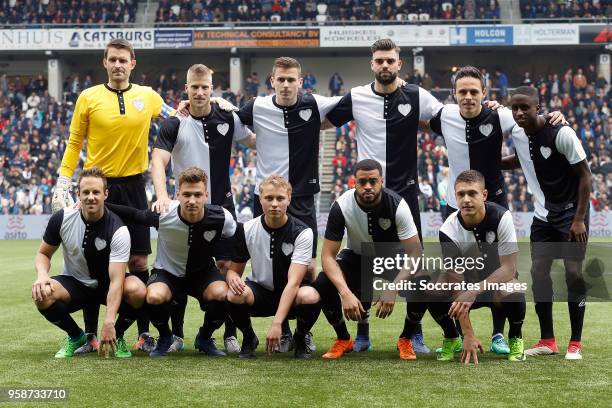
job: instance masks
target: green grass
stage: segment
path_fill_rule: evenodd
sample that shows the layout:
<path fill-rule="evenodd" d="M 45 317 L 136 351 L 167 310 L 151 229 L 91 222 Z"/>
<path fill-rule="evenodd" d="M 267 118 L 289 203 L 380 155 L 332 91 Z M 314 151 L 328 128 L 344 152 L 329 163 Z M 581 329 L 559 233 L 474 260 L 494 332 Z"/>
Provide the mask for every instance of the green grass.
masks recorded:
<path fill-rule="evenodd" d="M 612 400 L 611 303 L 592 303 L 588 306 L 584 332 L 584 361 L 568 362 L 561 356 L 530 358 L 524 363 L 512 363 L 486 352 L 478 366 L 464 366 L 459 363 L 439 363 L 432 354 L 413 362 L 399 361 L 394 345 L 403 321 L 404 304 L 398 304 L 390 320 L 372 319 L 373 352 L 349 355 L 338 361 L 325 361 L 319 357 L 332 344 L 333 333 L 322 316 L 313 330 L 318 349 L 311 361 L 294 361 L 290 355 L 259 356 L 255 361 L 241 361 L 235 356 L 215 359 L 202 356 L 194 352 L 192 344 L 201 319 L 196 303 L 190 299 L 185 324 L 187 351 L 167 358 L 154 360 L 140 353 L 128 360 L 101 359 L 93 355 L 64 360 L 54 359 L 62 333 L 37 312 L 30 299 L 31 285 L 34 280 L 33 259 L 38 241 L 1 241 L 0 249 L 2 293 L 0 306 L 0 387 L 66 387 L 70 388 L 69 405 L 76 406 L 303 406 L 500 406 L 609 406 Z M 568 341 L 569 325 L 566 306 L 558 303 L 555 307 L 556 334 L 563 353 Z M 474 311 L 475 331 L 488 349 L 491 324 L 488 310 Z M 538 340 L 539 330 L 532 304 L 528 304 L 528 314 L 524 328 L 524 336 L 527 346 Z M 434 348 L 441 340 L 441 331 L 428 315 L 424 320 L 425 337 L 429 346 Z M 260 338 L 264 340 L 270 319 L 254 319 L 254 327 Z M 53 260 L 53 275 L 61 272 L 61 255 L 59 251 Z M 133 326 L 127 333 L 127 339 L 135 340 L 136 333 Z M 76 313 L 77 322 L 82 322 L 81 315 Z"/>

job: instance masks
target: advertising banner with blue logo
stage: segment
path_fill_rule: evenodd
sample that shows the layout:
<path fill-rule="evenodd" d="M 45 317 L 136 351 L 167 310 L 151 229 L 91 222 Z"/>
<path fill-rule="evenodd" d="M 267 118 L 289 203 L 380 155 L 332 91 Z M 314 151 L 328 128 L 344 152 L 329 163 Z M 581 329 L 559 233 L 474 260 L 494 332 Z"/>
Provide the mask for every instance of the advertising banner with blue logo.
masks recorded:
<path fill-rule="evenodd" d="M 193 29 L 157 29 L 155 32 L 155 48 L 162 49 L 191 48 L 193 45 Z"/>
<path fill-rule="evenodd" d="M 508 46 L 513 45 L 513 26 L 457 26 L 449 28 L 449 42 L 451 46 Z"/>

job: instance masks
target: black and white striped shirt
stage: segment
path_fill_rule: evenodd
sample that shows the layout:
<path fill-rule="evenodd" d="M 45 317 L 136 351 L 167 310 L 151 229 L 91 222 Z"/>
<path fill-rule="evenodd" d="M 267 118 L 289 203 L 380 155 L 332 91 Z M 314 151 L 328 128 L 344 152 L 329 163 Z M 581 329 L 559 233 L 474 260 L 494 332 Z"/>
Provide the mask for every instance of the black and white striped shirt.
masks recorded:
<path fill-rule="evenodd" d="M 263 179 L 271 175 L 279 175 L 288 179 L 293 188 L 292 196 L 303 196 L 314 195 L 320 191 L 319 178 L 319 138 L 321 122 L 332 108 L 336 105 L 340 97 L 329 98 L 313 94 L 306 94 L 298 97 L 296 104 L 292 106 L 281 106 L 277 104 L 275 96 L 257 97 L 246 104 L 238 113 L 242 122 L 253 127 L 256 134 L 257 166 L 255 191 L 259 191 L 258 186 Z"/>
<path fill-rule="evenodd" d="M 290 264 L 310 265 L 312 253 L 313 232 L 307 225 L 296 218 L 288 214 L 288 220 L 285 225 L 277 229 L 273 229 L 266 225 L 264 215 L 260 216 L 238 226 L 235 239 L 236 249 L 231 261 L 241 263 L 251 260 L 252 273 L 247 279 L 257 283 L 272 291 L 282 292 L 287 284 Z"/>
<path fill-rule="evenodd" d="M 154 147 L 171 152 L 172 173 L 176 178 L 185 169 L 192 166 L 196 166 L 204 170 L 208 176 L 207 189 L 210 203 L 221 205 L 232 195 L 229 174 L 229 165 L 231 156 L 232 142 L 245 140 L 251 133 L 234 112 L 227 112 L 219 108 L 217 104 L 211 104 L 212 109 L 208 116 L 200 117 L 180 117 L 174 116 L 166 119 L 162 125 Z"/>
<path fill-rule="evenodd" d="M 454 258 L 459 257 L 484 257 L 484 268 L 480 270 L 474 269 L 465 274 L 466 281 L 477 282 L 484 279 L 500 267 L 499 256 L 505 256 L 518 252 L 518 247 L 516 233 L 511 212 L 507 209 L 493 202 L 485 202 L 485 217 L 479 224 L 472 226 L 467 226 L 462 219 L 460 211 L 453 212 L 445 221 L 439 230 L 439 237 L 444 257 Z"/>
<path fill-rule="evenodd" d="M 83 219 L 80 209 L 65 208 L 52 215 L 46 228 L 43 239 L 48 245 L 57 246 L 62 245 L 64 265 L 62 274 L 72 276 L 85 285 L 94 288 L 108 286 L 110 281 L 109 272 L 109 263 L 121 263 L 129 261 L 130 253 L 130 235 L 127 228 L 119 217 L 107 208 L 105 208 L 103 218 L 91 224 Z"/>
<path fill-rule="evenodd" d="M 535 135 L 528 136 L 523 128 L 516 126 L 512 134 L 516 153 L 530 189 L 535 197 L 535 217 L 542 221 L 549 221 L 556 216 L 567 211 L 575 211 L 577 206 L 579 178 L 572 170 L 572 166 L 586 159 L 586 154 L 574 130 L 568 126 L 554 126 L 548 123 Z"/>
<path fill-rule="evenodd" d="M 457 208 L 454 186 L 457 176 L 462 172 L 469 169 L 478 170 L 485 177 L 485 186 L 489 193 L 487 200 L 501 205 L 505 204 L 504 181 L 501 169 L 501 150 L 504 137 L 510 135 L 515 125 L 511 110 L 504 108 L 493 110 L 483 106 L 479 115 L 473 118 L 465 118 L 461 115 L 459 106 L 455 104 L 449 104 L 439 111 L 435 118 L 430 121 L 430 126 L 433 131 L 443 136 L 447 147 L 449 169 L 447 195 L 447 202 L 450 207 Z"/>
<path fill-rule="evenodd" d="M 362 208 L 357 201 L 355 196 L 356 192 L 352 189 L 344 193 L 335 201 L 330 210 L 324 238 L 333 241 L 342 241 L 346 229 L 348 238 L 347 243 L 347 248 L 360 255 L 362 251 L 362 243 L 383 242 L 397 242 L 417 235 L 417 230 L 409 207 L 404 199 L 396 193 L 383 187 L 381 201 L 375 208 Z"/>
<path fill-rule="evenodd" d="M 170 203 L 169 211 L 163 215 L 147 210 L 138 210 L 125 206 L 109 204 L 109 208 L 115 212 L 126 222 L 153 227 L 158 230 L 157 255 L 152 268 L 164 270 L 178 277 L 188 277 L 207 272 L 208 268 L 215 263 L 213 259 L 216 245 L 220 238 L 226 238 L 233 237 L 236 230 L 236 223 L 229 211 L 217 205 L 205 204 L 205 216 L 199 222 L 191 223 L 181 217 L 179 201 L 175 200 Z"/>
<path fill-rule="evenodd" d="M 381 163 L 386 187 L 403 195 L 408 188 L 418 189 L 417 158 L 417 135 L 419 120 L 431 120 L 443 105 L 427 91 L 415 85 L 406 85 L 387 95 L 374 91 L 374 83 L 352 89 L 326 117 L 337 127 L 355 119 L 358 160 L 373 159 Z"/>

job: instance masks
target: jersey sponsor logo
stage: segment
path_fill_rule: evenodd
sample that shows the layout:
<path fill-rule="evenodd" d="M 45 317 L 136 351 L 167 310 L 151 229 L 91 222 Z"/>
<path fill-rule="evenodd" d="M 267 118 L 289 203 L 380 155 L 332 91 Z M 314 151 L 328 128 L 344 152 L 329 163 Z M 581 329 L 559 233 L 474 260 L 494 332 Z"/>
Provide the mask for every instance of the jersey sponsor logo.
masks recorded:
<path fill-rule="evenodd" d="M 96 237 L 94 241 L 94 244 L 97 250 L 100 251 L 104 249 L 107 245 L 107 243 L 104 239 L 97 237 Z"/>
<path fill-rule="evenodd" d="M 386 218 L 379 218 L 378 222 L 380 226 L 383 230 L 387 230 L 391 225 L 391 220 Z"/>
<path fill-rule="evenodd" d="M 548 147 L 544 146 L 541 146 L 540 148 L 540 152 L 544 159 L 548 159 L 550 156 L 552 152 L 552 149 Z"/>
<path fill-rule="evenodd" d="M 294 249 L 294 245 L 290 243 L 282 243 L 281 248 L 282 252 L 287 256 L 292 253 Z"/>
<path fill-rule="evenodd" d="M 224 136 L 226 135 L 229 130 L 229 124 L 227 123 L 217 124 L 217 131 Z"/>
<path fill-rule="evenodd" d="M 489 123 L 490 124 L 483 124 L 479 126 L 479 130 L 485 137 L 490 135 L 493 129 L 493 125 Z"/>
<path fill-rule="evenodd" d="M 495 232 L 491 231 L 488 231 L 485 236 L 486 242 L 490 244 L 494 242 L 495 238 Z"/>
<path fill-rule="evenodd" d="M 132 101 L 132 103 L 133 107 L 140 112 L 144 109 L 145 105 L 145 104 L 144 100 L 140 99 L 136 99 Z"/>
<path fill-rule="evenodd" d="M 409 104 L 399 104 L 398 107 L 398 112 L 404 116 L 406 116 L 410 113 L 411 109 L 411 105 Z"/>
<path fill-rule="evenodd" d="M 314 179 L 310 179 L 306 182 L 309 184 L 317 184 L 317 180 L 315 177 Z"/>
<path fill-rule="evenodd" d="M 310 109 L 304 109 L 299 112 L 299 113 L 300 118 L 307 122 L 310 118 L 312 114 L 312 110 Z"/>
<path fill-rule="evenodd" d="M 203 234 L 204 239 L 208 242 L 210 242 L 214 239 L 216 235 L 216 231 L 215 230 L 211 230 L 209 231 L 205 231 Z"/>

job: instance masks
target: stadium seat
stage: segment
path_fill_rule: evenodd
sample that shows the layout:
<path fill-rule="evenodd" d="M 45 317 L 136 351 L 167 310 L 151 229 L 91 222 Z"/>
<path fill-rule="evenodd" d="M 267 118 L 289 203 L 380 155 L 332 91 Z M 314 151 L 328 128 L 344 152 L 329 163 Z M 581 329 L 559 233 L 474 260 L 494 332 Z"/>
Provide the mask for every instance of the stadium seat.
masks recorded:
<path fill-rule="evenodd" d="M 316 21 L 319 23 L 323 23 L 327 21 L 327 17 L 329 17 L 325 14 L 318 14 L 316 17 Z"/>
<path fill-rule="evenodd" d="M 316 7 L 319 15 L 326 15 L 327 13 L 327 8 L 328 8 L 327 4 L 323 3 L 319 3 Z"/>
<path fill-rule="evenodd" d="M 407 20 L 410 22 L 417 22 L 419 19 L 418 14 L 414 13 L 409 13 L 407 16 Z"/>
<path fill-rule="evenodd" d="M 427 13 L 420 13 L 419 16 L 419 21 L 428 21 L 430 19 L 430 15 Z"/>
<path fill-rule="evenodd" d="M 270 16 L 271 23 L 272 22 L 280 22 L 281 20 L 281 16 L 277 14 L 274 14 Z"/>

